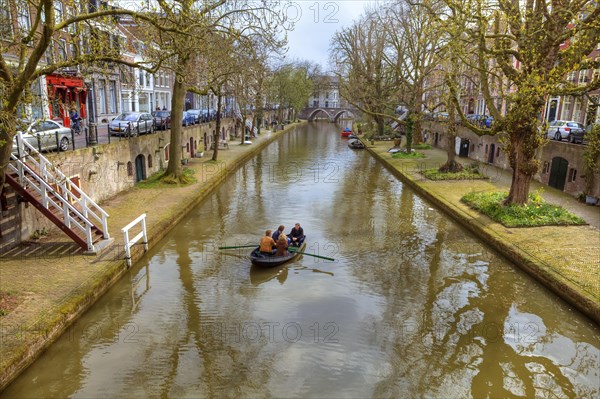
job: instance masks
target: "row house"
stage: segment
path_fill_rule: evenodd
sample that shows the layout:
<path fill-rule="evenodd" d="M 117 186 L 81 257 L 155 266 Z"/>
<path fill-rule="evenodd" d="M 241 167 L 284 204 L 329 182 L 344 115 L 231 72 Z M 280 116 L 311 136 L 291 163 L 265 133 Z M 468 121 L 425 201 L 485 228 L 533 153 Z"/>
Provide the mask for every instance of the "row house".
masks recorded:
<path fill-rule="evenodd" d="M 132 111 L 147 112 L 151 112 L 155 110 L 169 110 L 171 105 L 173 78 L 171 73 L 165 70 L 160 70 L 153 74 L 141 68 L 122 67 L 121 68 L 123 78 L 121 87 L 122 95 L 122 108 L 123 112 Z M 124 46 L 123 56 L 127 61 L 142 64 L 148 61 L 144 54 L 148 44 L 139 38 L 139 32 L 137 24 L 129 17 L 125 17 L 120 20 L 118 27 L 121 31 L 125 45 Z"/>
<path fill-rule="evenodd" d="M 545 107 L 539 116 L 540 120 L 549 122 L 559 119 L 579 122 L 585 125 L 600 121 L 600 115 L 597 104 L 600 96 L 600 88 L 587 93 L 583 96 L 547 96 Z M 460 102 L 463 113 L 468 114 L 490 115 L 489 109 L 480 88 L 480 76 L 475 70 L 463 72 L 460 84 Z M 507 102 L 504 97 L 513 90 L 511 83 L 504 76 L 499 69 L 494 77 L 490 80 L 489 84 L 494 104 L 503 116 L 506 112 Z M 575 71 L 571 72 L 565 76 L 565 81 L 583 86 L 595 79 L 600 79 L 600 68 Z M 588 56 L 591 60 L 600 61 L 600 41 L 594 50 Z M 488 63 L 488 68 L 493 70 L 497 67 L 495 60 L 491 59 Z M 513 65 L 517 70 L 520 66 L 519 61 L 513 58 Z M 565 50 L 569 43 L 563 43 L 560 50 Z"/>
<path fill-rule="evenodd" d="M 67 66 L 37 80 L 31 87 L 32 101 L 19 112 L 24 119 L 51 119 L 70 127 L 69 113 L 75 109 L 84 120 L 84 126 L 88 123 L 106 123 L 123 111 L 137 110 L 149 112 L 157 108 L 170 108 L 172 80 L 168 72 L 160 71 L 154 75 L 139 69 L 132 70 L 115 62 L 106 62 L 93 65 Z M 85 53 L 116 55 L 127 61 L 142 61 L 140 48 L 131 47 L 127 44 L 135 38 L 120 26 L 116 17 L 105 22 L 93 21 L 69 25 L 64 31 L 54 35 L 40 63 L 40 67 L 68 61 Z M 0 39 L 3 56 L 11 66 L 17 67 L 16 44 L 31 31 L 37 11 L 28 0 L 0 0 Z M 96 0 L 66 0 L 53 2 L 53 9 L 57 23 L 80 12 L 92 12 L 110 7 L 107 2 Z"/>
<path fill-rule="evenodd" d="M 313 107 L 336 108 L 345 106 L 339 94 L 339 81 L 337 76 L 322 76 L 318 78 L 322 83 L 315 86 L 315 90 L 309 98 L 308 103 L 308 107 Z"/>
<path fill-rule="evenodd" d="M 554 120 L 564 120 L 575 121 L 586 125 L 600 122 L 600 113 L 597 105 L 600 95 L 600 89 L 596 89 L 588 93 L 584 96 L 548 96 L 544 112 L 544 120 L 550 122 Z M 568 82 L 580 85 L 584 85 L 589 84 L 592 80 L 596 80 L 600 79 L 600 68 L 571 71 L 565 78 Z M 589 56 L 589 58 L 596 61 L 600 61 L 600 41 L 594 50 Z M 562 49 L 567 47 L 563 44 Z"/>

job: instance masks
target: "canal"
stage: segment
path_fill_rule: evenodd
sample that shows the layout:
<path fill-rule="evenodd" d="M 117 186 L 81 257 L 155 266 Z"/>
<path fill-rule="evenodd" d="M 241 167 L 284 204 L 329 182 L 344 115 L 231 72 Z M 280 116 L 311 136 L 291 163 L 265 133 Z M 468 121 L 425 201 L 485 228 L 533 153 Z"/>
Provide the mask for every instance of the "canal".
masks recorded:
<path fill-rule="evenodd" d="M 401 183 L 365 151 L 350 150 L 339 136 L 339 126 L 315 123 L 295 130 L 273 143 L 233 175 L 152 250 L 3 393 L 3 397 L 73 397 L 77 398 L 150 397 L 350 397 L 599 397 L 600 334 L 597 327 Z M 265 230 L 284 224 L 286 233 L 299 221 L 307 234 L 307 253 L 336 258 L 334 262 L 306 255 L 293 263 L 267 270 L 254 269 L 247 258 L 248 249 L 220 251 L 216 247 L 256 243 Z"/>

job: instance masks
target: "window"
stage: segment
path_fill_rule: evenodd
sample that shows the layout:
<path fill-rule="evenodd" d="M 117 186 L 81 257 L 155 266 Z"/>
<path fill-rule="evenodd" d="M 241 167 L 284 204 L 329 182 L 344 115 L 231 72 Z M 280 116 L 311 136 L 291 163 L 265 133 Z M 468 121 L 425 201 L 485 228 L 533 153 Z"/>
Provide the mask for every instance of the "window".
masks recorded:
<path fill-rule="evenodd" d="M 500 153 L 500 147 L 498 147 L 496 151 L 496 158 L 499 157 Z"/>
<path fill-rule="evenodd" d="M 143 70 L 139 70 L 139 76 L 138 74 L 139 79 L 139 83 L 140 87 L 143 86 L 144 82 L 144 72 Z"/>
<path fill-rule="evenodd" d="M 580 121 L 581 115 L 582 106 L 582 102 L 581 98 L 577 98 L 575 101 L 572 117 L 572 120 L 576 121 Z"/>
<path fill-rule="evenodd" d="M 65 40 L 64 39 L 60 39 L 59 41 L 58 39 L 58 47 L 59 61 L 61 61 L 63 62 L 67 60 L 67 45 Z"/>
<path fill-rule="evenodd" d="M 566 77 L 566 80 L 570 82 L 575 82 L 576 78 L 576 71 L 572 71 L 568 73 Z"/>
<path fill-rule="evenodd" d="M 61 1 L 55 0 L 54 2 L 55 18 L 55 22 L 58 23 L 62 21 L 63 17 L 63 4 Z"/>
<path fill-rule="evenodd" d="M 543 173 L 545 174 L 549 172 L 550 164 L 550 163 L 546 161 L 545 163 L 544 161 L 543 168 Z"/>
<path fill-rule="evenodd" d="M 133 176 L 133 165 L 131 161 L 130 160 L 127 164 L 127 172 L 128 176 Z"/>
<path fill-rule="evenodd" d="M 571 110 L 572 98 L 573 100 L 572 96 L 567 96 L 564 98 L 564 102 L 561 114 L 561 118 L 562 120 L 566 120 L 570 119 L 569 117 Z"/>
<path fill-rule="evenodd" d="M 576 179 L 577 174 L 577 170 L 572 168 L 570 170 L 569 168 L 568 181 L 570 182 L 574 182 Z"/>
<path fill-rule="evenodd" d="M 11 15 L 9 7 L 8 0 L 0 0 L 0 38 L 11 38 L 13 33 L 12 30 L 12 22 Z"/>
<path fill-rule="evenodd" d="M 117 112 L 117 108 L 116 87 L 116 82 L 114 81 L 110 81 L 109 84 L 109 112 L 111 113 L 115 113 Z"/>
<path fill-rule="evenodd" d="M 587 69 L 585 70 L 581 70 L 579 73 L 579 84 L 586 84 L 589 80 L 589 74 Z"/>
<path fill-rule="evenodd" d="M 28 32 L 31 27 L 29 10 L 28 3 L 24 0 L 22 0 L 17 2 L 17 13 L 18 25 L 21 32 L 24 33 Z"/>
<path fill-rule="evenodd" d="M 106 82 L 104 79 L 100 79 L 98 85 L 98 99 L 99 113 L 101 114 L 105 114 L 107 113 L 106 104 L 106 91 L 105 93 L 106 87 Z"/>
<path fill-rule="evenodd" d="M 74 7 L 67 7 L 67 18 L 70 19 L 72 18 L 76 15 Z M 68 27 L 67 29 L 69 33 L 74 34 L 77 32 L 77 27 L 75 23 L 71 23 Z"/>
<path fill-rule="evenodd" d="M 51 42 L 45 52 L 45 60 L 47 65 L 53 64 L 54 62 L 54 52 L 53 45 Z"/>
<path fill-rule="evenodd" d="M 152 156 L 150 153 L 147 158 L 148 160 L 148 167 L 151 168 L 152 168 L 153 164 L 152 160 Z"/>

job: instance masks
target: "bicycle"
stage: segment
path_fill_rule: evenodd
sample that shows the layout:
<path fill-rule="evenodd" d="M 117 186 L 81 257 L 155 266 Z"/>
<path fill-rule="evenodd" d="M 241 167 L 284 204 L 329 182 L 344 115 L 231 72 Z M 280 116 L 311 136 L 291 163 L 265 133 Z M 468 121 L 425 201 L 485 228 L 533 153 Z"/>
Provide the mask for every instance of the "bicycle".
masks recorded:
<path fill-rule="evenodd" d="M 71 128 L 72 130 L 75 134 L 79 135 L 81 134 L 81 130 L 80 119 L 76 119 L 78 120 L 74 120 Z"/>

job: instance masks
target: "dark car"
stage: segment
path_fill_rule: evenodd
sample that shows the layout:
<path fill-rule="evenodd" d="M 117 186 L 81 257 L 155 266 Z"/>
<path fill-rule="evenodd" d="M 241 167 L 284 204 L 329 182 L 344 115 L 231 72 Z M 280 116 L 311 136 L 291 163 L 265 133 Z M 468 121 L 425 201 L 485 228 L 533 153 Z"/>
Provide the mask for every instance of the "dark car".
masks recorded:
<path fill-rule="evenodd" d="M 169 111 L 155 111 L 152 113 L 154 124 L 155 129 L 163 130 L 170 129 L 171 127 L 171 112 Z"/>
<path fill-rule="evenodd" d="M 194 123 L 200 123 L 201 121 L 201 116 L 202 110 L 198 109 L 191 109 L 187 111 L 189 115 L 190 113 L 194 118 Z"/>
<path fill-rule="evenodd" d="M 109 135 L 130 136 L 136 136 L 139 134 L 150 133 L 154 133 L 154 123 L 152 115 L 146 112 L 125 112 L 113 119 L 109 125 Z"/>
<path fill-rule="evenodd" d="M 195 116 L 187 111 L 183 111 L 182 120 L 182 124 L 183 126 L 187 126 L 194 125 L 195 123 Z"/>
<path fill-rule="evenodd" d="M 570 143 L 579 144 L 583 144 L 584 139 L 585 135 L 588 130 L 592 125 L 588 125 L 588 128 L 586 128 L 580 123 L 574 123 L 569 125 L 570 129 L 570 133 L 567 137 L 567 139 Z"/>

